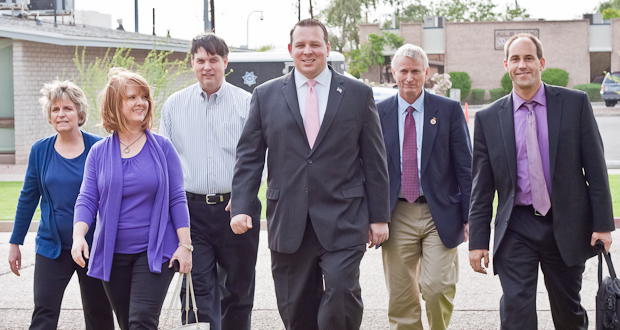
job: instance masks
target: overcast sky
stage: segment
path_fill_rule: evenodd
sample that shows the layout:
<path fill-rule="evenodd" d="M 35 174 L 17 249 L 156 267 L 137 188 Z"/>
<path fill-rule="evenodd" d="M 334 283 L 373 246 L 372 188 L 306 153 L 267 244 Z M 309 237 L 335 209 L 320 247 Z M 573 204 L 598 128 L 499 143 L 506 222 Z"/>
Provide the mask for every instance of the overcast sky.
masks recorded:
<path fill-rule="evenodd" d="M 215 21 L 216 33 L 225 39 L 228 44 L 236 47 L 246 44 L 248 15 L 255 10 L 263 11 L 264 20 L 260 21 L 260 13 L 251 14 L 249 18 L 249 47 L 254 48 L 270 44 L 278 48 L 285 49 L 288 43 L 290 29 L 297 21 L 296 0 L 215 0 Z M 204 0 L 139 0 L 139 32 L 152 34 L 152 9 L 156 10 L 156 34 L 164 36 L 169 28 L 172 37 L 189 40 L 204 29 L 203 12 Z M 532 17 L 550 20 L 568 20 L 580 18 L 582 14 L 592 12 L 599 0 L 519 0 L 520 7 L 525 8 Z M 127 31 L 134 31 L 134 0 L 75 0 L 75 10 L 91 10 L 112 15 L 112 28 L 117 26 L 116 19 L 123 19 L 123 25 Z M 369 13 L 369 21 L 386 19 L 386 14 L 393 12 L 392 8 L 383 6 Z M 330 0 L 313 0 L 315 15 L 328 4 Z M 302 0 L 302 19 L 310 17 L 308 0 Z M 514 6 L 514 0 L 491 0 L 502 8 L 508 3 Z M 421 0 L 425 4 L 429 4 L 431 0 Z"/>

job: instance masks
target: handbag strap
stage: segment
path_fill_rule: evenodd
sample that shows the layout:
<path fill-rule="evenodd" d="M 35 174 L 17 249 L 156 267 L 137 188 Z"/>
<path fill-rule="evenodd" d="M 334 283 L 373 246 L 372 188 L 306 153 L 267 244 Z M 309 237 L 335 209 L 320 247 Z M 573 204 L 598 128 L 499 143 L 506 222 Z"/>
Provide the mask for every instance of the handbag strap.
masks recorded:
<path fill-rule="evenodd" d="M 599 252 L 598 257 L 599 261 L 598 268 L 598 279 L 599 285 L 602 281 L 602 267 L 603 269 L 602 260 L 602 256 L 604 256 L 607 264 L 610 276 L 612 280 L 616 280 L 617 277 L 612 262 L 610 253 L 606 253 L 603 242 L 601 240 L 597 240 L 595 246 L 599 248 Z"/>
<path fill-rule="evenodd" d="M 185 309 L 186 317 L 186 321 L 185 325 L 189 324 L 189 303 L 190 295 L 192 303 L 197 327 L 200 330 L 200 325 L 198 320 L 196 300 L 193 288 L 193 284 L 190 272 L 185 274 L 179 274 L 179 276 L 175 290 L 168 308 L 164 322 L 163 328 L 165 329 L 172 312 L 176 310 L 176 306 L 178 301 L 177 297 L 179 297 L 183 281 L 185 275 L 186 278 L 186 305 Z"/>

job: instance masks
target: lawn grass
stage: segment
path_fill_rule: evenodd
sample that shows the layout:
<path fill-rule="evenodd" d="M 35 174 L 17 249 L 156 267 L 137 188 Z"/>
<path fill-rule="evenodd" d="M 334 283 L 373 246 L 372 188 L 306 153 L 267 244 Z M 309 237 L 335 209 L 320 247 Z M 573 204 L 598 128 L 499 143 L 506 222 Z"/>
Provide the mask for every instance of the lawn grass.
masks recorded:
<path fill-rule="evenodd" d="M 22 187 L 23 182 L 0 182 L 0 221 L 5 220 L 13 220 L 20 191 Z M 620 217 L 620 175 L 609 175 L 609 179 L 613 205 L 613 212 L 615 217 Z M 266 183 L 260 188 L 258 196 L 263 206 L 262 211 L 261 218 L 266 219 L 266 203 L 265 199 L 266 187 Z M 40 209 L 38 208 L 32 220 L 40 220 Z M 494 213 L 497 206 L 497 197 L 494 202 Z"/>

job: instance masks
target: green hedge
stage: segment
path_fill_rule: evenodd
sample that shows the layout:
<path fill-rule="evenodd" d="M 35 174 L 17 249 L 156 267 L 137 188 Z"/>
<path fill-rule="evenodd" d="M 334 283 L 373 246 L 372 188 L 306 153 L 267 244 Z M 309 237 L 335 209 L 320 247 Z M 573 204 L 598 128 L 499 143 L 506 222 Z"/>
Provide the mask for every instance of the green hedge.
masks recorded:
<path fill-rule="evenodd" d="M 601 101 L 601 97 L 600 92 L 601 88 L 601 84 L 589 83 L 591 84 L 586 84 L 576 85 L 575 84 L 574 89 L 580 90 L 586 92 L 591 103 L 592 102 L 596 102 Z"/>
<path fill-rule="evenodd" d="M 484 100 L 485 90 L 483 89 L 474 89 L 473 88 L 472 93 L 473 104 L 482 104 Z"/>
<path fill-rule="evenodd" d="M 512 81 L 510 78 L 509 73 L 505 73 L 501 81 L 501 85 L 503 90 L 505 93 L 506 94 L 510 93 L 512 90 Z"/>
<path fill-rule="evenodd" d="M 488 92 L 490 92 L 490 102 L 493 102 L 504 96 L 508 94 L 502 89 L 504 88 L 495 88 L 497 89 L 492 89 Z"/>
<path fill-rule="evenodd" d="M 466 97 L 470 94 L 471 88 L 471 80 L 469 75 L 465 72 L 449 72 L 450 78 L 451 83 L 452 81 L 452 88 L 461 90 L 461 101 L 464 101 Z"/>
<path fill-rule="evenodd" d="M 569 76 L 567 71 L 560 69 L 554 68 L 550 68 L 543 71 L 541 77 L 542 81 L 550 85 L 554 85 L 564 87 L 568 86 Z"/>

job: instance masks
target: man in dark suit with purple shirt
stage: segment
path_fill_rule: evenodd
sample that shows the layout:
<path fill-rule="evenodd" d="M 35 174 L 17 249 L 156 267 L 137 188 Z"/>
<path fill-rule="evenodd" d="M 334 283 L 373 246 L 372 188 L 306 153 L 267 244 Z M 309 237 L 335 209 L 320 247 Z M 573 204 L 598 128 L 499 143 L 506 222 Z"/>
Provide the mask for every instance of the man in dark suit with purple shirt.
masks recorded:
<path fill-rule="evenodd" d="M 611 199 L 602 142 L 591 106 L 585 93 L 545 84 L 541 80 L 541 72 L 545 66 L 542 45 L 537 37 L 527 34 L 517 34 L 506 42 L 504 63 L 513 83 L 513 92 L 476 114 L 472 171 L 473 176 L 470 213 L 470 264 L 475 271 L 485 273 L 488 266 L 493 197 L 497 190 L 498 200 L 494 239 L 494 272 L 499 275 L 503 291 L 500 303 L 501 329 L 537 329 L 536 302 L 536 289 L 539 264 L 543 272 L 556 329 L 588 329 L 588 319 L 585 309 L 581 306 L 579 294 L 586 260 L 596 254 L 595 243 L 600 238 L 608 251 L 612 241 L 610 232 L 614 230 Z"/>

